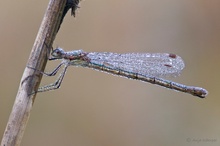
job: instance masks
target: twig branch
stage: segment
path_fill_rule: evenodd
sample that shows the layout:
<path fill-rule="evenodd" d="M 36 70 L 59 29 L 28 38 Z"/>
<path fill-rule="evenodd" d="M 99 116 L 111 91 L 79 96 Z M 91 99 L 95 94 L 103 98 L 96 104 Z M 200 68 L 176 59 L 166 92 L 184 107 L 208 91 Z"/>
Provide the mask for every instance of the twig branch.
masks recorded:
<path fill-rule="evenodd" d="M 30 112 L 33 106 L 35 97 L 37 95 L 30 95 L 32 92 L 37 90 L 39 86 L 42 77 L 41 73 L 34 70 L 26 67 L 20 82 L 20 84 L 13 108 L 8 121 L 4 134 L 2 139 L 1 146 L 12 146 L 16 145 L 16 146 L 20 145 L 22 137 L 30 115 Z M 67 11 L 71 8 L 75 11 L 78 5 L 79 0 L 50 0 L 49 4 L 43 19 L 31 52 L 30 56 L 26 65 L 42 71 L 43 71 L 46 65 L 47 60 L 50 49 L 57 33 L 64 17 Z"/>

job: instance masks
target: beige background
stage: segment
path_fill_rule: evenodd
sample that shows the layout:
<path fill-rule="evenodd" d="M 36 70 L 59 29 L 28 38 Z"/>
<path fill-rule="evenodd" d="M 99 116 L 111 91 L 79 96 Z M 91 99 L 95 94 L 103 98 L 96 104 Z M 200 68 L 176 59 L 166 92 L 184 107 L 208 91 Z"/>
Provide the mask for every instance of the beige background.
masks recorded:
<path fill-rule="evenodd" d="M 204 87 L 210 92 L 206 99 L 200 99 L 190 95 L 170 90 L 153 85 L 118 77 L 84 68 L 74 68 L 70 66 L 60 90 L 38 94 L 22 142 L 22 146 L 46 146 L 50 145 L 57 146 L 63 145 L 90 146 L 144 146 L 148 145 L 167 146 L 173 145 L 184 146 L 193 146 L 197 145 L 204 146 L 220 146 L 220 95 L 219 91 L 220 81 L 220 0 L 214 0 L 119 0 L 83 0 L 75 18 L 68 13 L 54 43 L 54 47 L 59 46 L 66 50 L 83 49 L 89 52 L 93 51 L 120 52 L 166 52 L 178 54 L 184 59 L 186 67 L 178 78 L 172 78 L 172 80 L 189 85 L 194 85 Z M 0 138 L 2 137 L 16 94 L 19 83 L 47 5 L 49 1 L 24 0 L 22 1 L 0 1 L 0 38 L 1 50 L 0 65 L 1 69 L 0 76 Z M 46 70 L 51 71 L 59 62 L 48 62 Z M 44 85 L 53 82 L 56 78 L 44 77 L 42 84 Z"/>

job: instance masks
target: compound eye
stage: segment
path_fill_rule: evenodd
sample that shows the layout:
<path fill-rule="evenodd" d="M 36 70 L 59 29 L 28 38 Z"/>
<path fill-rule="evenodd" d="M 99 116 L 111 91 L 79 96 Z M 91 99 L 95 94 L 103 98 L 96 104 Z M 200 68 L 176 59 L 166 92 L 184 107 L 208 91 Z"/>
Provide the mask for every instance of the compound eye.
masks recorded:
<path fill-rule="evenodd" d="M 58 55 L 62 54 L 61 53 L 61 51 L 59 50 L 55 50 L 54 54 L 55 53 Z"/>
<path fill-rule="evenodd" d="M 60 57 L 62 54 L 62 50 L 58 49 L 54 49 L 56 50 L 52 51 L 51 55 L 55 57 Z"/>

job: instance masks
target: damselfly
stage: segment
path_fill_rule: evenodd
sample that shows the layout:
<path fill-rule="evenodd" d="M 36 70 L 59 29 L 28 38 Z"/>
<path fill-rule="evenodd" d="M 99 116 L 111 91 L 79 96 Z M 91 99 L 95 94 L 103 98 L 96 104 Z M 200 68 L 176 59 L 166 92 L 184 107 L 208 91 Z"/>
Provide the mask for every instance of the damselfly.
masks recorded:
<path fill-rule="evenodd" d="M 42 92 L 52 90 L 59 88 L 61 84 L 68 67 L 69 65 L 77 66 L 86 67 L 113 74 L 116 75 L 151 83 L 155 84 L 171 89 L 191 94 L 198 97 L 203 98 L 208 94 L 208 91 L 200 87 L 189 86 L 181 84 L 171 81 L 163 79 L 160 77 L 171 76 L 178 76 L 184 67 L 184 63 L 182 59 L 178 56 L 174 54 L 162 53 L 130 53 L 122 54 L 105 52 L 101 53 L 97 52 L 87 53 L 82 50 L 78 50 L 66 52 L 61 48 L 58 48 L 52 51 L 50 60 L 62 59 L 62 62 L 50 73 L 42 73 L 48 76 L 54 76 L 59 70 L 62 66 L 64 66 L 63 70 L 58 78 L 55 83 L 44 86 L 39 88 L 37 92 Z"/>

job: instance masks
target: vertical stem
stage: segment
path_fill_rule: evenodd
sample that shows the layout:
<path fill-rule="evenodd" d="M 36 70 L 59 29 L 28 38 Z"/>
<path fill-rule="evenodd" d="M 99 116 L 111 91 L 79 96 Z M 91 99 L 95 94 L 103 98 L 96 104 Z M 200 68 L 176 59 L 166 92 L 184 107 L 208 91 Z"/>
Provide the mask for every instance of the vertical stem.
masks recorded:
<path fill-rule="evenodd" d="M 22 137 L 30 115 L 30 112 L 33 106 L 35 97 L 37 95 L 30 95 L 33 91 L 38 89 L 42 76 L 42 74 L 26 67 L 22 76 L 17 94 L 6 128 L 2 139 L 1 146 L 12 146 L 16 145 L 16 146 L 20 145 Z M 39 70 L 44 70 L 47 60 L 47 55 L 49 54 L 53 41 L 54 40 L 61 22 L 63 15 L 63 11 L 66 4 L 66 0 L 50 0 L 49 4 L 43 19 L 35 41 L 29 58 L 27 62 L 27 66 L 30 66 Z"/>

